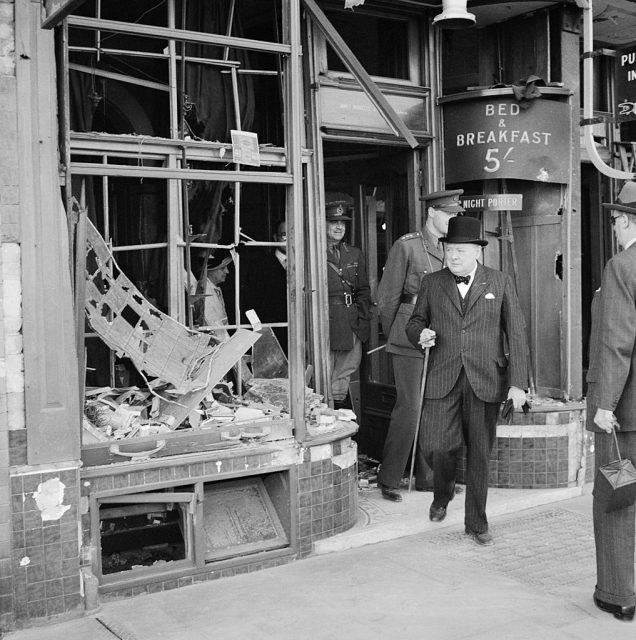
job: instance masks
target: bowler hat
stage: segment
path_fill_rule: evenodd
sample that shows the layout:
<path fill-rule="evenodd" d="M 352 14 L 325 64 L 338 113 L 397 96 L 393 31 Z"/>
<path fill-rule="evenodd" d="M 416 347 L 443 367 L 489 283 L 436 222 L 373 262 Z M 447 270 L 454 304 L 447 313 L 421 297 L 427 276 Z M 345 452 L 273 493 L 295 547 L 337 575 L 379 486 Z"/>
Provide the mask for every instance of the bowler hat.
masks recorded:
<path fill-rule="evenodd" d="M 327 221 L 334 221 L 343 220 L 347 221 L 352 220 L 350 216 L 346 215 L 348 209 L 352 203 L 352 199 L 347 194 L 341 193 L 327 193 L 325 196 L 325 213 Z"/>
<path fill-rule="evenodd" d="M 214 254 L 215 255 L 209 257 L 206 266 L 207 270 L 213 270 L 225 267 L 233 260 L 229 251 L 225 249 L 217 249 Z"/>
<path fill-rule="evenodd" d="M 602 203 L 602 207 L 612 210 L 622 211 L 636 215 L 636 182 L 627 181 L 624 185 L 617 197 L 615 203 Z"/>
<path fill-rule="evenodd" d="M 458 189 L 456 190 L 449 190 L 434 192 L 421 197 L 420 200 L 426 203 L 425 207 L 431 207 L 451 213 L 459 213 L 465 211 L 459 202 L 459 196 L 464 193 L 464 189 Z"/>
<path fill-rule="evenodd" d="M 465 216 L 457 216 L 449 219 L 448 231 L 447 236 L 440 238 L 440 242 L 446 243 L 465 244 L 474 244 L 482 246 L 486 246 L 488 241 L 481 239 L 481 226 L 480 221 L 476 218 Z"/>

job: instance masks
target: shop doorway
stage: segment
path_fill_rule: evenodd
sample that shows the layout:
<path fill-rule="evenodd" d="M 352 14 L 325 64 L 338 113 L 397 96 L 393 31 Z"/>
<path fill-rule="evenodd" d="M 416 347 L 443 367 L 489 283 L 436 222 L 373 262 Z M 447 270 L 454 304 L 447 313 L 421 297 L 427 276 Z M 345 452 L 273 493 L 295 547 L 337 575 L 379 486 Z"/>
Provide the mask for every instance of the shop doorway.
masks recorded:
<path fill-rule="evenodd" d="M 372 298 L 371 336 L 364 349 L 361 366 L 351 385 L 351 400 L 358 417 L 359 431 L 356 437 L 360 453 L 379 460 L 395 398 L 393 375 L 390 358 L 383 349 L 386 341 L 379 322 L 376 304 L 378 286 L 388 253 L 395 240 L 415 227 L 415 191 L 419 191 L 410 176 L 415 175 L 413 164 L 419 160 L 414 152 L 380 145 L 362 145 L 325 142 L 324 147 L 324 176 L 326 193 L 337 192 L 349 195 L 353 201 L 353 214 L 346 240 L 364 251 Z"/>

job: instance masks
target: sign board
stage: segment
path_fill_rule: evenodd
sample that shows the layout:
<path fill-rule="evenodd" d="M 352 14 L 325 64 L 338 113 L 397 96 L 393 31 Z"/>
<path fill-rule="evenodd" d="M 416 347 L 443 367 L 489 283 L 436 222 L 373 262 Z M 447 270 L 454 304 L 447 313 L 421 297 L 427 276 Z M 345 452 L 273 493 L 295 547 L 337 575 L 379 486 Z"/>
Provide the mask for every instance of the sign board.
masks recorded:
<path fill-rule="evenodd" d="M 483 195 L 479 195 L 459 196 L 460 204 L 468 211 L 479 211 L 483 210 L 494 211 L 518 211 L 522 210 L 522 206 L 523 194 L 487 194 Z"/>
<path fill-rule="evenodd" d="M 570 149 L 570 107 L 565 103 L 551 100 L 533 99 L 523 109 L 516 100 L 506 97 L 478 97 L 474 100 L 448 103 L 443 105 L 446 183 L 460 183 L 473 180 L 512 178 L 543 182 L 565 183 L 569 181 Z"/>
<path fill-rule="evenodd" d="M 617 51 L 615 66 L 615 88 L 614 92 L 615 100 L 615 104 L 614 113 L 617 121 L 622 122 L 636 119 L 636 45 L 632 47 Z"/>
<path fill-rule="evenodd" d="M 364 92 L 358 88 L 323 86 L 320 89 L 322 126 L 335 128 L 393 134 L 392 130 L 383 117 Z M 427 132 L 427 125 L 425 97 L 416 95 L 401 95 L 391 94 L 383 91 L 384 96 L 409 129 L 414 132 Z"/>

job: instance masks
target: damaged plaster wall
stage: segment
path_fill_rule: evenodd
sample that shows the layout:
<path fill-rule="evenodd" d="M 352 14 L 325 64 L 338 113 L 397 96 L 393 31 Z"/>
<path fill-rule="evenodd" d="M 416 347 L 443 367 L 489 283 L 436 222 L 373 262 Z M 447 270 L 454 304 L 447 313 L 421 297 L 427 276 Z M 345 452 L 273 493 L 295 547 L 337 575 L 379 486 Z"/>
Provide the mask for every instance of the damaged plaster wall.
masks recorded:
<path fill-rule="evenodd" d="M 50 478 L 50 479 L 38 485 L 38 489 L 33 493 L 33 497 L 40 512 L 43 521 L 51 521 L 58 520 L 70 509 L 70 505 L 63 505 L 65 485 L 59 478 Z"/>

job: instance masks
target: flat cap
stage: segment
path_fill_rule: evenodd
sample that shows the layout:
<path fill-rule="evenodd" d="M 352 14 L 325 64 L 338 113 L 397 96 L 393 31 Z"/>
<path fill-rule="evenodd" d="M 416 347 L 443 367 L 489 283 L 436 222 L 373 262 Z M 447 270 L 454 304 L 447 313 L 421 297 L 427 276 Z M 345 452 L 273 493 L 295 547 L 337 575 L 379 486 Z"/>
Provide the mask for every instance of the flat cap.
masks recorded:
<path fill-rule="evenodd" d="M 466 210 L 459 204 L 459 196 L 464 193 L 464 189 L 457 189 L 455 190 L 449 190 L 433 192 L 421 197 L 420 200 L 424 202 L 426 207 L 433 207 L 448 212 L 460 213 Z"/>

